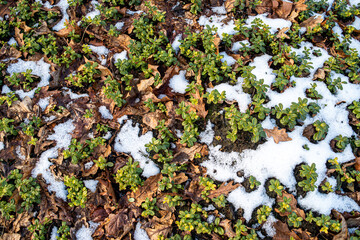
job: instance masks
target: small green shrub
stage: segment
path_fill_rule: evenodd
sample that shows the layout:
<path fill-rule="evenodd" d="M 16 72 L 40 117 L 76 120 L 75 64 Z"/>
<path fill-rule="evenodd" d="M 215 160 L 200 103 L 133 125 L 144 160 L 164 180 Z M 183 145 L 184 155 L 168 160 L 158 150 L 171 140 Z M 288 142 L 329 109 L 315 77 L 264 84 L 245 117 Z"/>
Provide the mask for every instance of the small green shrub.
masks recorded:
<path fill-rule="evenodd" d="M 142 169 L 138 167 L 140 163 L 136 162 L 133 162 L 133 158 L 129 158 L 129 159 L 125 166 L 119 169 L 116 174 L 115 176 L 115 180 L 119 185 L 119 191 L 124 190 L 128 188 L 129 187 L 132 191 L 136 191 L 140 185 L 141 187 L 143 183 L 143 181 L 140 177 L 141 172 L 142 174 Z"/>
<path fill-rule="evenodd" d="M 70 207 L 79 206 L 82 208 L 85 208 L 85 205 L 87 201 L 87 189 L 84 185 L 82 181 L 77 179 L 75 176 L 70 177 L 66 175 L 65 177 L 64 175 L 64 183 L 67 188 L 68 193 L 67 198 L 70 200 L 69 205 Z"/>

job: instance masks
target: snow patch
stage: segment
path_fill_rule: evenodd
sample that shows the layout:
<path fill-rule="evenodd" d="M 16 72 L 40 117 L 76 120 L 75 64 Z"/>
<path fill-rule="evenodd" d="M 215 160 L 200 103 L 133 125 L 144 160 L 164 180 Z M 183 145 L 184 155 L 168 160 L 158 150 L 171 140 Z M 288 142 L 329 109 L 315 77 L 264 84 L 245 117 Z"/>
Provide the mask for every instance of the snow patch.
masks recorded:
<path fill-rule="evenodd" d="M 132 126 L 132 120 L 128 120 L 122 127 L 121 130 L 116 137 L 114 147 L 115 151 L 120 152 L 130 153 L 134 160 L 139 162 L 139 164 L 143 171 L 142 175 L 145 177 L 149 177 L 158 174 L 160 171 L 156 164 L 151 160 L 147 156 L 145 144 L 149 143 L 153 136 L 152 132 L 148 132 L 144 135 L 138 136 L 140 129 L 138 124 L 135 124 L 135 127 Z"/>

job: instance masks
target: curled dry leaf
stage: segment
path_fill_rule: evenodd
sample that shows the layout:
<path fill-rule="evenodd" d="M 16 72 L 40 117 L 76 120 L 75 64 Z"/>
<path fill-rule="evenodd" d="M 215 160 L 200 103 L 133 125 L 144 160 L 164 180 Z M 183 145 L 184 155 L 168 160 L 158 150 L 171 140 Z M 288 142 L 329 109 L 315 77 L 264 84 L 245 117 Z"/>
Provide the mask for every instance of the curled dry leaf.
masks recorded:
<path fill-rule="evenodd" d="M 226 0 L 224 4 L 225 6 L 225 8 L 228 13 L 232 11 L 235 6 L 234 7 L 234 3 L 237 1 L 235 0 Z"/>
<path fill-rule="evenodd" d="M 159 121 L 162 119 L 164 119 L 164 113 L 158 110 L 155 111 L 157 112 L 152 112 L 148 113 L 143 116 L 143 123 L 144 123 L 151 128 L 154 129 L 158 126 Z"/>
<path fill-rule="evenodd" d="M 293 139 L 289 137 L 285 129 L 278 129 L 278 127 L 274 127 L 273 129 L 264 129 L 264 130 L 268 137 L 273 137 L 275 143 L 278 144 L 279 142 L 290 141 Z"/>
<path fill-rule="evenodd" d="M 216 190 L 211 190 L 208 196 L 208 198 L 212 199 L 213 198 L 217 197 L 223 194 L 223 195 L 227 196 L 230 192 L 234 190 L 240 186 L 242 186 L 238 183 L 234 184 L 233 181 L 228 182 L 230 183 L 223 182 Z"/>
<path fill-rule="evenodd" d="M 300 27 L 306 27 L 306 29 L 311 29 L 317 26 L 318 24 L 322 23 L 323 19 L 322 16 L 313 16 L 309 18 L 301 23 L 300 22 Z"/>
<path fill-rule="evenodd" d="M 343 215 L 338 212 L 339 211 L 333 210 L 332 212 L 336 218 L 340 220 L 341 218 L 341 229 L 340 233 L 336 234 L 333 238 L 333 240 L 344 240 L 348 239 L 348 230 L 347 223 Z"/>
<path fill-rule="evenodd" d="M 283 212 L 285 213 L 280 212 L 276 207 L 275 211 L 281 216 L 287 216 L 291 213 L 289 212 L 295 212 L 296 214 L 304 219 L 305 217 L 305 212 L 301 209 L 297 208 L 297 201 L 293 195 L 288 193 L 285 191 L 283 191 L 282 194 L 282 196 L 277 196 L 277 202 L 283 202 L 283 198 L 286 197 L 287 199 L 291 199 L 290 204 L 289 204 L 291 208 L 292 211 L 288 212 Z"/>
<path fill-rule="evenodd" d="M 236 234 L 233 229 L 231 225 L 231 220 L 227 219 L 225 219 L 221 221 L 219 225 L 224 228 L 225 232 L 225 235 L 230 238 L 232 238 L 236 237 Z"/>
<path fill-rule="evenodd" d="M 182 148 L 175 154 L 172 162 L 174 163 L 175 162 L 182 165 L 189 161 L 192 161 L 194 158 L 196 153 L 200 153 L 203 156 L 207 155 L 207 145 L 203 145 L 198 143 L 196 143 L 191 147 L 190 148 L 184 147 Z"/>
<path fill-rule="evenodd" d="M 134 203 L 136 206 L 140 206 L 148 197 L 151 201 L 152 200 L 152 196 L 157 192 L 159 183 L 158 183 L 162 178 L 163 177 L 162 174 L 156 174 L 158 175 L 151 176 L 142 184 L 144 185 L 140 187 L 134 192 L 130 192 L 128 196 L 130 197 L 128 198 L 133 198 L 135 199 Z"/>
<path fill-rule="evenodd" d="M 289 39 L 290 38 L 285 32 L 289 30 L 289 29 L 288 27 L 284 27 L 286 28 L 282 28 L 277 34 L 276 37 L 282 39 L 280 38 L 284 38 Z"/>
<path fill-rule="evenodd" d="M 171 234 L 172 226 L 173 221 L 174 223 L 174 218 L 175 218 L 172 212 L 165 212 L 167 213 L 163 214 L 161 218 L 159 218 L 155 216 L 151 219 L 149 223 L 149 227 L 146 227 L 145 230 L 151 240 L 158 240 L 160 236 L 167 237 L 170 232 Z M 162 211 L 160 212 L 164 212 L 166 211 Z"/>
<path fill-rule="evenodd" d="M 318 68 L 320 69 L 317 69 L 314 75 L 313 81 L 314 80 L 321 79 L 321 80 L 325 79 L 326 75 L 326 73 L 324 69 L 322 68 Z"/>

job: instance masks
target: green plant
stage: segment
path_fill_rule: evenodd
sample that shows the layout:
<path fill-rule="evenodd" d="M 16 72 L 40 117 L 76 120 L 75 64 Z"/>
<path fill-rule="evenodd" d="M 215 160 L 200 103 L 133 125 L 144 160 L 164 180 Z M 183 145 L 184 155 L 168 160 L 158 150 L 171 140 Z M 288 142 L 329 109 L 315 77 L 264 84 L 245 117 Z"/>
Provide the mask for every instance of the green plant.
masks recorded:
<path fill-rule="evenodd" d="M 271 207 L 267 206 L 268 205 L 263 205 L 262 207 L 257 210 L 257 219 L 259 224 L 261 224 L 267 221 L 267 219 L 270 214 L 272 210 Z"/>
<path fill-rule="evenodd" d="M 168 205 L 170 208 L 179 206 L 183 205 L 182 197 L 177 195 L 173 196 L 167 195 L 164 198 L 163 202 L 164 204 L 168 204 Z"/>
<path fill-rule="evenodd" d="M 156 204 L 157 199 L 155 197 L 151 202 L 149 198 L 146 198 L 146 199 L 141 205 L 142 208 L 146 210 L 142 211 L 141 216 L 146 217 L 150 216 L 154 216 L 155 215 L 155 211 L 157 211 L 159 210 Z"/>
<path fill-rule="evenodd" d="M 225 118 L 229 120 L 229 122 L 232 131 L 228 131 L 227 138 L 234 142 L 235 142 L 237 138 L 237 134 L 239 130 L 241 131 L 250 132 L 252 135 L 251 141 L 255 143 L 259 141 L 260 139 L 265 137 L 265 133 L 260 123 L 258 123 L 257 119 L 251 116 L 248 112 L 244 113 L 242 113 L 238 110 L 236 109 L 234 105 L 232 105 L 229 107 L 224 108 L 225 112 Z"/>
<path fill-rule="evenodd" d="M 85 112 L 84 117 L 86 118 L 90 118 L 94 117 L 94 114 L 92 109 L 86 109 Z"/>
<path fill-rule="evenodd" d="M 305 179 L 301 181 L 298 184 L 305 192 L 310 191 L 314 191 L 316 187 L 315 185 L 318 175 L 316 172 L 316 167 L 315 163 L 312 163 L 311 166 L 310 166 L 306 164 L 301 165 L 301 169 L 299 172 L 301 177 Z"/>
<path fill-rule="evenodd" d="M 70 228 L 67 224 L 66 222 L 62 221 L 62 223 L 58 230 L 57 229 L 57 234 L 60 236 L 56 236 L 56 240 L 69 240 L 71 238 L 70 235 Z"/>
<path fill-rule="evenodd" d="M 281 213 L 290 212 L 291 210 L 291 205 L 290 207 L 291 199 L 292 198 L 288 198 L 285 196 L 283 196 L 282 201 L 279 201 L 278 203 L 279 205 L 279 209 L 278 209 Z"/>
<path fill-rule="evenodd" d="M 111 162 L 107 162 L 107 160 L 102 156 L 100 156 L 98 160 L 94 160 L 94 163 L 102 170 L 103 170 L 108 167 L 112 167 L 115 165 Z"/>
<path fill-rule="evenodd" d="M 336 141 L 336 145 L 335 145 L 337 149 L 342 150 L 344 150 L 346 147 L 350 142 L 349 138 L 345 137 L 341 136 L 343 135 L 339 135 L 335 137 L 334 140 Z"/>
<path fill-rule="evenodd" d="M 226 205 L 226 201 L 227 202 L 224 194 L 221 194 L 221 195 L 217 197 L 212 199 L 212 200 L 215 204 L 215 205 L 219 207 L 223 207 L 223 209 Z"/>
<path fill-rule="evenodd" d="M 31 240 L 45 240 L 49 225 L 52 221 L 50 219 L 46 218 L 45 218 L 42 224 L 39 220 L 40 219 L 35 219 L 32 224 L 28 227 L 28 229 L 32 234 Z"/>
<path fill-rule="evenodd" d="M 143 181 L 140 177 L 141 172 L 142 174 L 142 169 L 137 166 L 139 166 L 139 162 L 133 162 L 133 158 L 129 158 L 129 159 L 125 166 L 119 169 L 116 174 L 115 176 L 115 180 L 119 185 L 119 191 L 124 190 L 128 187 L 133 191 L 137 190 L 139 186 L 142 186 L 143 182 Z"/>
<path fill-rule="evenodd" d="M 9 108 L 11 106 L 13 102 L 17 101 L 18 99 L 15 94 L 14 92 L 10 92 L 8 93 L 4 96 L 0 96 L 0 105 L 4 104 L 6 102 Z"/>
<path fill-rule="evenodd" d="M 108 76 L 105 81 L 105 85 L 103 88 L 104 93 L 107 98 L 112 99 L 115 103 L 117 107 L 122 107 L 126 102 L 123 98 L 124 96 L 121 91 L 121 87 L 120 83 L 115 80 L 109 76 Z"/>
<path fill-rule="evenodd" d="M 316 141 L 320 141 L 324 139 L 326 137 L 328 130 L 329 127 L 325 122 L 317 120 L 317 121 L 314 122 L 313 125 L 315 128 L 315 133 L 312 138 Z"/>
<path fill-rule="evenodd" d="M 80 161 L 85 159 L 91 156 L 97 146 L 105 144 L 105 139 L 101 137 L 96 137 L 98 138 L 93 138 L 89 140 L 86 140 L 85 143 L 81 143 L 76 140 L 77 139 L 72 139 L 70 144 L 69 149 L 64 150 L 63 155 L 64 155 L 64 159 L 71 158 L 71 163 L 76 164 Z"/>
<path fill-rule="evenodd" d="M 2 118 L 0 121 L 0 132 L 4 131 L 6 134 L 13 135 L 17 135 L 17 133 L 18 133 L 13 124 L 12 123 L 16 120 L 6 118 Z"/>
<path fill-rule="evenodd" d="M 318 93 L 316 89 L 317 85 L 318 84 L 315 83 L 311 84 L 311 88 L 306 89 L 307 98 L 308 97 L 314 99 L 322 99 L 323 97 L 322 95 Z"/>
<path fill-rule="evenodd" d="M 18 73 L 14 73 L 10 76 L 6 76 L 5 79 L 11 84 L 9 85 L 18 86 L 22 86 L 24 90 L 31 90 L 31 89 L 30 85 L 35 81 L 34 77 L 31 74 L 32 70 L 31 69 L 27 69 L 26 72 Z"/>
<path fill-rule="evenodd" d="M 360 102 L 354 100 L 351 105 L 348 106 L 348 109 L 350 109 L 352 113 L 356 116 L 357 119 L 360 119 Z"/>
<path fill-rule="evenodd" d="M 282 191 L 284 187 L 283 187 L 279 181 L 279 180 L 272 179 L 270 180 L 269 191 L 271 192 L 275 192 L 278 196 L 282 196 Z"/>
<path fill-rule="evenodd" d="M 329 192 L 333 192 L 334 190 L 332 189 L 332 185 L 327 181 L 321 185 L 322 192 L 323 191 L 329 193 Z"/>
<path fill-rule="evenodd" d="M 66 175 L 64 177 L 64 183 L 67 188 L 68 193 L 67 198 L 70 200 L 69 205 L 70 207 L 79 206 L 82 208 L 85 208 L 85 206 L 87 199 L 87 189 L 84 185 L 82 181 L 77 179 L 75 176 L 70 177 Z"/>
<path fill-rule="evenodd" d="M 197 15 L 197 12 L 198 14 L 201 10 L 202 1 L 200 0 L 190 0 L 192 4 L 190 8 L 190 12 L 193 14 Z"/>
<path fill-rule="evenodd" d="M 261 185 L 262 184 L 258 181 L 257 180 L 254 176 L 251 176 L 249 177 L 250 189 L 258 188 L 257 187 Z"/>
<path fill-rule="evenodd" d="M 220 102 L 224 101 L 226 98 L 225 94 L 227 93 L 224 91 L 220 94 L 216 88 L 215 90 L 214 90 L 209 93 L 210 92 L 205 93 L 203 97 L 207 99 L 207 103 L 210 104 L 212 103 L 217 104 Z"/>
<path fill-rule="evenodd" d="M 88 85 L 95 82 L 95 78 L 100 72 L 101 71 L 97 69 L 99 63 L 93 62 L 94 63 L 88 62 L 87 63 L 78 69 L 78 71 L 76 75 L 74 75 L 70 74 L 69 76 L 64 79 L 72 83 L 70 84 L 76 87 L 83 87 L 86 85 Z"/>
<path fill-rule="evenodd" d="M 287 221 L 290 227 L 291 226 L 297 228 L 299 228 L 301 224 L 301 223 L 303 220 L 303 218 L 299 216 L 294 212 L 293 212 L 288 216 L 288 220 Z"/>

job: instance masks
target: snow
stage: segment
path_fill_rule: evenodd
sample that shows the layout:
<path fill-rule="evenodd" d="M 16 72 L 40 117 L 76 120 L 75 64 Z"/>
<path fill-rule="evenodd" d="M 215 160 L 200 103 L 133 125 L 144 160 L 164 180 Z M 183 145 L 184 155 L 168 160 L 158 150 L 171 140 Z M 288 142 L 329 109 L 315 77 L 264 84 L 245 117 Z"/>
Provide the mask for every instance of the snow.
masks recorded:
<path fill-rule="evenodd" d="M 147 234 L 145 230 L 141 228 L 141 223 L 139 222 L 137 222 L 136 227 L 134 234 L 134 240 L 150 240 L 150 239 Z"/>
<path fill-rule="evenodd" d="M 106 63 L 106 58 L 109 52 L 109 48 L 108 50 L 105 46 L 99 46 L 89 45 L 89 48 L 94 52 L 98 54 L 98 59 L 100 60 L 101 64 L 101 65 L 105 65 Z"/>
<path fill-rule="evenodd" d="M 199 135 L 200 141 L 200 142 L 205 143 L 208 145 L 210 145 L 212 143 L 214 136 L 214 131 L 212 130 L 213 124 L 209 121 L 211 120 L 208 120 L 205 131 L 200 133 Z"/>
<path fill-rule="evenodd" d="M 99 5 L 98 1 L 94 0 L 92 0 L 91 3 L 93 7 L 93 11 L 90 12 L 85 15 L 86 19 L 87 18 L 93 19 L 95 16 L 100 15 L 100 12 L 97 8 L 96 10 L 96 5 Z"/>
<path fill-rule="evenodd" d="M 243 80 L 242 78 L 238 78 L 238 80 L 237 84 L 233 86 L 228 83 L 224 83 L 217 85 L 213 88 L 209 88 L 208 87 L 207 92 L 211 92 L 213 90 L 217 89 L 220 93 L 224 91 L 226 92 L 226 100 L 231 101 L 235 101 L 239 104 L 239 108 L 241 112 L 245 112 L 249 104 L 252 102 L 249 94 L 243 92 L 242 86 Z"/>
<path fill-rule="evenodd" d="M 71 99 L 74 99 L 72 100 L 77 99 L 83 97 L 87 97 L 90 95 L 86 94 L 77 94 L 72 92 L 72 90 L 66 87 L 63 87 L 63 90 L 65 90 L 64 94 L 69 95 Z"/>
<path fill-rule="evenodd" d="M 127 51 L 125 50 L 120 53 L 117 53 L 113 55 L 114 61 L 115 63 L 118 62 L 119 59 L 122 60 L 128 59 L 127 55 Z"/>
<path fill-rule="evenodd" d="M 113 119 L 113 117 L 109 110 L 104 106 L 100 106 L 99 109 L 100 115 L 101 113 L 102 118 L 107 119 Z"/>
<path fill-rule="evenodd" d="M 332 193 L 325 194 L 314 192 L 308 192 L 305 198 L 299 198 L 298 201 L 301 207 L 304 207 L 308 209 L 314 210 L 320 213 L 320 214 L 324 214 L 328 215 L 331 213 L 331 209 L 334 209 L 340 212 L 345 212 L 345 211 L 349 212 L 353 210 L 359 211 L 360 209 L 359 205 L 354 201 L 346 196 L 342 196 Z"/>
<path fill-rule="evenodd" d="M 221 52 L 218 54 L 223 56 L 224 57 L 220 60 L 223 62 L 227 61 L 226 62 L 229 67 L 230 66 L 236 63 L 236 60 L 232 57 L 227 54 L 225 53 L 227 52 Z"/>
<path fill-rule="evenodd" d="M 152 132 L 148 132 L 144 135 L 138 136 L 140 129 L 138 124 L 135 124 L 135 127 L 132 126 L 132 120 L 128 120 L 122 127 L 115 139 L 114 149 L 118 152 L 123 152 L 131 154 L 132 158 L 136 161 L 138 161 L 140 166 L 143 170 L 142 176 L 149 177 L 158 174 L 160 171 L 156 164 L 146 156 L 147 154 L 145 144 L 149 143 L 153 136 Z"/>
<path fill-rule="evenodd" d="M 217 32 L 220 38 L 222 39 L 222 34 L 225 33 L 232 35 L 236 33 L 236 32 L 234 29 L 235 25 L 234 20 L 230 20 L 226 25 L 223 21 L 228 17 L 225 15 L 214 15 L 210 17 L 202 16 L 199 18 L 198 23 L 203 26 L 209 25 L 211 27 L 215 27 L 217 28 Z"/>
<path fill-rule="evenodd" d="M 117 22 L 115 25 L 115 27 L 119 30 L 121 30 L 124 25 L 124 23 L 122 22 Z"/>
<path fill-rule="evenodd" d="M 40 155 L 40 158 L 35 167 L 32 171 L 32 175 L 35 179 L 40 173 L 45 180 L 48 185 L 49 183 L 48 190 L 51 192 L 55 192 L 56 196 L 66 201 L 67 192 L 64 184 L 62 181 L 55 179 L 49 168 L 53 164 L 48 160 L 51 158 L 58 158 L 58 149 L 67 149 L 71 142 L 71 137 L 70 133 L 76 128 L 72 123 L 72 119 L 58 125 L 54 127 L 54 134 L 48 136 L 47 140 L 55 140 L 57 144 L 54 147 L 47 150 Z"/>
<path fill-rule="evenodd" d="M 57 240 L 58 235 L 59 236 L 58 232 L 57 234 L 58 228 L 55 226 L 54 226 L 51 231 L 51 233 L 50 240 Z"/>
<path fill-rule="evenodd" d="M 96 228 L 101 224 L 90 221 L 89 222 L 90 225 L 89 228 L 87 228 L 84 226 L 81 227 L 76 233 L 76 239 L 79 240 L 92 240 L 92 239 L 91 235 L 95 232 Z"/>
<path fill-rule="evenodd" d="M 261 14 L 254 16 L 249 16 L 247 20 L 246 18 L 246 24 L 248 24 L 244 26 L 250 27 L 253 20 L 256 18 L 260 19 L 266 24 L 270 27 L 270 32 L 273 34 L 279 30 L 277 29 L 281 29 L 287 27 L 289 27 L 290 28 L 292 24 L 290 21 L 278 18 L 275 19 L 271 18 L 267 18 L 267 13 L 263 13 L 265 14 Z"/>
<path fill-rule="evenodd" d="M 89 189 L 91 192 L 95 192 L 96 190 L 97 185 L 98 181 L 96 180 L 85 180 L 83 181 L 85 186 L 85 187 Z"/>
<path fill-rule="evenodd" d="M 231 50 L 231 51 L 236 52 L 238 52 L 241 48 L 245 46 L 249 47 L 250 46 L 250 42 L 247 40 L 243 40 L 241 41 L 240 41 L 233 43 Z"/>
<path fill-rule="evenodd" d="M 47 98 L 43 98 L 38 101 L 38 105 L 42 110 L 43 112 L 49 104 L 49 101 L 50 97 L 45 97 Z"/>
<path fill-rule="evenodd" d="M 26 158 L 26 156 L 21 153 L 21 148 L 19 144 L 16 149 L 16 153 L 17 155 L 20 159 L 25 160 Z"/>
<path fill-rule="evenodd" d="M 186 92 L 187 85 L 189 84 L 188 80 L 185 77 L 186 72 L 185 70 L 181 70 L 178 75 L 174 75 L 170 80 L 169 85 L 173 90 L 173 91 L 178 93 L 185 94 Z"/>
<path fill-rule="evenodd" d="M 3 142 L 0 142 L 0 151 L 4 149 L 5 146 Z"/>
<path fill-rule="evenodd" d="M 68 19 L 69 21 L 69 15 L 67 14 L 67 10 L 69 6 L 68 1 L 66 0 L 61 0 L 54 6 L 58 6 L 60 9 L 63 17 L 52 29 L 56 31 L 60 31 L 61 29 L 65 28 L 64 22 L 65 23 Z M 49 4 L 51 6 L 44 6 L 49 8 L 54 7 Z"/>
<path fill-rule="evenodd" d="M 84 166 L 86 170 L 90 169 L 94 164 L 94 162 L 92 161 L 85 163 Z"/>
<path fill-rule="evenodd" d="M 171 44 L 173 49 L 174 49 L 176 53 L 178 53 L 180 45 L 181 45 L 180 41 L 182 37 L 182 34 L 178 34 L 175 38 L 172 44 Z"/>
<path fill-rule="evenodd" d="M 22 99 L 28 96 L 33 99 L 36 89 L 40 87 L 46 86 L 49 84 L 50 74 L 50 64 L 44 62 L 43 58 L 38 61 L 24 61 L 18 58 L 18 62 L 9 65 L 8 69 L 7 67 L 7 71 L 11 76 L 13 73 L 17 73 L 26 72 L 26 70 L 30 69 L 32 70 L 31 75 L 35 75 L 40 77 L 40 81 L 34 89 L 30 91 L 26 92 L 22 90 L 18 90 L 14 92 L 19 95 L 20 99 Z M 2 93 L 2 94 L 6 93 L 3 86 Z"/>
<path fill-rule="evenodd" d="M 227 13 L 224 5 L 223 5 L 219 7 L 213 7 L 211 8 L 213 12 L 220 14 L 226 14 Z"/>
<path fill-rule="evenodd" d="M 16 40 L 15 40 L 13 36 L 8 42 L 9 45 L 15 44 L 17 46 L 18 45 Z"/>
<path fill-rule="evenodd" d="M 360 17 L 355 16 L 355 21 L 349 26 L 352 26 L 356 28 L 358 30 L 360 30 Z"/>

